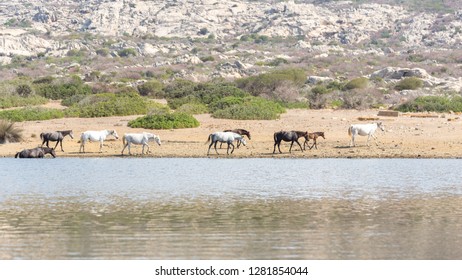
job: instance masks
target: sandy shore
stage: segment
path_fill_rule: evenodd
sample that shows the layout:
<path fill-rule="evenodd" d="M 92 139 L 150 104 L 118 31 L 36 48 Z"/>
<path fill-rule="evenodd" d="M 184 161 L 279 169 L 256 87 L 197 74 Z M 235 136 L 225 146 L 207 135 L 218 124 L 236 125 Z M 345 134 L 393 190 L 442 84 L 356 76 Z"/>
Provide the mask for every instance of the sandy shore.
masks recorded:
<path fill-rule="evenodd" d="M 131 116 L 85 119 L 73 118 L 17 123 L 16 125 L 23 129 L 24 141 L 20 143 L 12 143 L 0 145 L 0 157 L 14 157 L 15 153 L 23 149 L 36 147 L 41 144 L 39 136 L 41 132 L 70 129 L 74 130 L 74 139 L 66 137 L 63 143 L 64 152 L 57 148 L 57 157 L 97 157 L 120 156 L 123 145 L 120 137 L 118 141 L 110 137 L 104 144 L 103 152 L 99 153 L 99 143 L 87 143 L 85 154 L 79 153 L 79 136 L 83 131 L 90 130 L 115 129 L 119 135 L 130 132 L 150 131 L 160 136 L 163 145 L 151 144 L 151 152 L 146 157 L 207 157 L 208 146 L 205 142 L 210 133 L 232 128 L 244 128 L 251 132 L 252 137 L 247 146 L 236 149 L 232 155 L 226 155 L 226 144 L 217 156 L 212 148 L 211 157 L 259 157 L 346 158 L 462 158 L 462 134 L 460 117 L 455 114 L 402 114 L 397 117 L 378 117 L 378 110 L 357 111 L 353 110 L 290 110 L 277 120 L 267 121 L 256 120 L 252 121 L 242 121 L 215 119 L 206 114 L 195 116 L 201 123 L 199 128 L 168 130 L 154 130 L 134 129 L 127 127 L 127 122 L 138 116 Z M 324 131 L 327 139 L 319 139 L 318 148 L 302 152 L 296 145 L 289 154 L 289 143 L 282 142 L 281 146 L 282 154 L 273 154 L 273 133 L 280 130 L 293 130 Z M 357 147 L 349 147 L 350 138 L 346 132 L 350 124 L 371 122 L 376 119 L 385 123 L 386 131 L 377 131 L 378 145 L 371 141 L 370 146 L 366 146 L 366 137 L 357 137 Z M 141 156 L 141 146 L 132 146 L 133 156 Z"/>

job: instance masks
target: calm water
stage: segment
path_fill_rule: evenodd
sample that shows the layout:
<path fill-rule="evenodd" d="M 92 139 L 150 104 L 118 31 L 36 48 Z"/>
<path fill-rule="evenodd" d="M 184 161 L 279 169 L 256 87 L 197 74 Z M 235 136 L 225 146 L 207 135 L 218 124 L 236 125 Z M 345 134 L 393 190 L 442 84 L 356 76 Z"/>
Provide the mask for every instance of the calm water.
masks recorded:
<path fill-rule="evenodd" d="M 206 159 L 104 158 L 58 158 L 39 160 L 0 159 L 0 259 L 462 259 L 462 161 L 455 159 Z"/>

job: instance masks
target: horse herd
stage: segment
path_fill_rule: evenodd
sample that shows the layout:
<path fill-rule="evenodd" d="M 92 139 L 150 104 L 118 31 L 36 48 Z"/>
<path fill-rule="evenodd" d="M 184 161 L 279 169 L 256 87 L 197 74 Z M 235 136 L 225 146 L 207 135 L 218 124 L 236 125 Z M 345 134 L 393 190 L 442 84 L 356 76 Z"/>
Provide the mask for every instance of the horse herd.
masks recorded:
<path fill-rule="evenodd" d="M 69 136 L 72 140 L 74 138 L 72 130 L 60 130 L 62 131 L 46 132 L 40 134 L 40 138 L 42 142 L 41 146 L 31 149 L 25 149 L 15 154 L 15 158 L 43 158 L 46 154 L 50 154 L 53 158 L 57 156 L 55 150 L 59 143 L 62 152 L 64 152 L 62 143 L 65 136 Z M 273 134 L 274 143 L 273 150 L 273 155 L 276 151 L 277 146 L 279 153 L 282 153 L 280 146 L 282 141 L 291 142 L 289 152 L 290 154 L 294 143 L 297 143 L 301 151 L 306 150 L 307 145 L 310 151 L 313 147 L 317 149 L 317 138 L 321 137 L 325 139 L 324 132 L 292 131 L 282 131 L 282 130 Z M 218 155 L 217 144 L 218 142 L 227 144 L 227 154 L 233 153 L 235 148 L 234 142 L 237 141 L 237 149 L 241 144 L 245 146 L 247 143 L 244 136 L 251 140 L 250 132 L 244 129 L 235 129 L 216 132 L 209 135 L 206 143 L 211 143 L 208 147 L 207 155 L 209 155 L 211 147 L 214 146 L 215 151 Z M 141 133 L 125 133 L 122 138 L 123 146 L 121 153 L 123 155 L 126 148 L 131 156 L 130 144 L 142 145 L 142 155 L 147 147 L 146 153 L 149 153 L 149 142 L 154 140 L 160 147 L 161 141 L 159 136 L 148 132 Z M 381 121 L 369 124 L 357 124 L 351 125 L 348 129 L 348 133 L 351 137 L 350 146 L 355 146 L 355 138 L 357 135 L 364 136 L 368 136 L 366 143 L 368 146 L 371 136 L 375 140 L 377 145 L 377 139 L 374 134 L 378 127 L 384 132 L 384 127 Z M 86 131 L 80 134 L 80 144 L 79 153 L 85 153 L 85 145 L 88 141 L 93 142 L 99 142 L 100 152 L 102 152 L 103 142 L 108 136 L 112 136 L 116 139 L 120 138 L 115 130 L 101 130 L 99 131 Z M 49 141 L 57 143 L 53 149 L 49 147 Z M 299 141 L 302 136 L 304 139 L 303 147 Z M 313 145 L 309 145 L 309 140 L 313 140 Z M 46 147 L 42 146 L 46 143 Z"/>

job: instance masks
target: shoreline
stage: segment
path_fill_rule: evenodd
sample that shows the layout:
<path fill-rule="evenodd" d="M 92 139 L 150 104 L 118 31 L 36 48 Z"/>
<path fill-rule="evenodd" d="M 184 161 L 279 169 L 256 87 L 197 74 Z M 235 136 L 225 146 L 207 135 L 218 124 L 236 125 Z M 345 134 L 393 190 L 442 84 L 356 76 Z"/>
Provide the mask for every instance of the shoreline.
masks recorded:
<path fill-rule="evenodd" d="M 23 132 L 24 142 L 0 145 L 0 157 L 13 157 L 19 151 L 41 146 L 40 133 L 48 131 L 72 129 L 74 133 L 74 139 L 65 136 L 63 143 L 64 153 L 57 147 L 57 157 L 77 157 L 86 158 L 109 157 L 122 157 L 121 152 L 123 147 L 121 138 L 124 133 L 130 133 L 147 131 L 159 135 L 162 142 L 161 147 L 153 142 L 149 142 L 151 154 L 141 155 L 141 146 L 132 145 L 132 156 L 127 156 L 127 149 L 123 157 L 168 158 L 352 158 L 430 158 L 453 159 L 462 158 L 462 139 L 461 120 L 457 114 L 401 114 L 395 117 L 378 116 L 378 110 L 314 110 L 292 109 L 276 120 L 228 120 L 211 118 L 209 114 L 195 115 L 201 124 L 198 128 L 167 130 L 134 129 L 127 126 L 127 122 L 139 116 L 121 116 L 102 118 L 71 118 L 15 123 Z M 274 145 L 273 133 L 282 130 L 325 131 L 326 139 L 318 138 L 318 148 L 301 152 L 299 147 L 294 143 L 292 154 L 288 152 L 290 143 L 282 142 L 281 146 L 282 154 L 272 153 Z M 207 153 L 208 147 L 207 138 L 210 133 L 235 128 L 244 128 L 251 132 L 252 139 L 247 141 L 247 146 L 236 149 L 232 155 L 226 155 L 226 144 L 218 150 L 220 154 L 216 155 L 212 145 L 209 157 Z M 350 139 L 347 132 L 349 125 L 356 123 L 368 123 L 381 120 L 385 126 L 385 131 L 376 131 L 378 146 L 371 137 L 370 146 L 366 146 L 366 137 L 360 136 L 356 137 L 356 147 L 349 147 Z M 118 141 L 109 136 L 104 143 L 103 153 L 99 153 L 99 143 L 90 142 L 85 145 L 86 154 L 79 153 L 79 134 L 87 130 L 101 130 L 103 129 L 115 129 L 119 136 Z M 54 147 L 55 142 L 50 142 L 50 147 Z"/>

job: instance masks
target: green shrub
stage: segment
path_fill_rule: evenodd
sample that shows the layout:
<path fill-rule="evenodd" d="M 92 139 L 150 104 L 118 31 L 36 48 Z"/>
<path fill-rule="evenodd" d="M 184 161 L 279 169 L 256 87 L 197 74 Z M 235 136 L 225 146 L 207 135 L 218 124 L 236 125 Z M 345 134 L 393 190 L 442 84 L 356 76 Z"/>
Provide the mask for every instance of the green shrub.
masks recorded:
<path fill-rule="evenodd" d="M 314 86 L 311 90 L 311 92 L 314 94 L 325 94 L 329 92 L 329 90 L 326 86 L 322 85 L 318 85 Z"/>
<path fill-rule="evenodd" d="M 422 96 L 410 101 L 409 101 L 396 107 L 396 110 L 403 112 L 424 112 L 428 111 L 439 112 L 447 112 L 451 111 L 456 112 L 462 112 L 462 97 L 460 96 L 449 97 L 437 96 Z"/>
<path fill-rule="evenodd" d="M 398 91 L 405 90 L 415 90 L 422 87 L 423 85 L 423 81 L 420 79 L 416 77 L 409 77 L 401 80 L 396 84 L 395 89 L 400 90 Z"/>
<path fill-rule="evenodd" d="M 137 88 L 140 95 L 161 98 L 165 97 L 164 96 L 164 92 L 163 90 L 164 86 L 160 81 L 154 80 L 150 80 L 139 86 Z"/>
<path fill-rule="evenodd" d="M 344 88 L 345 90 L 362 89 L 366 88 L 368 85 L 368 79 L 364 77 L 361 77 L 350 80 L 348 83 L 345 84 Z"/>
<path fill-rule="evenodd" d="M 74 95 L 87 95 L 92 93 L 92 90 L 90 86 L 83 83 L 81 79 L 75 76 L 72 80 L 59 83 L 50 83 L 46 82 L 34 83 L 36 95 L 37 94 L 47 98 L 55 100 L 68 98 Z"/>
<path fill-rule="evenodd" d="M 118 53 L 119 56 L 122 57 L 136 56 L 136 52 L 135 49 L 131 48 L 127 48 L 125 49 L 119 50 Z"/>
<path fill-rule="evenodd" d="M 249 120 L 271 120 L 279 118 L 280 114 L 285 112 L 285 109 L 278 103 L 261 98 L 257 97 L 246 97 L 242 103 L 232 105 L 223 109 L 218 110 L 213 112 L 212 116 L 216 118 L 230 119 Z"/>
<path fill-rule="evenodd" d="M 297 68 L 289 68 L 287 69 L 277 70 L 267 73 L 240 79 L 236 81 L 237 87 L 245 91 L 250 92 L 253 96 L 258 96 L 262 95 L 271 96 L 275 88 L 282 84 L 290 83 L 297 87 L 302 87 L 306 80 L 306 75 L 303 69 Z"/>
<path fill-rule="evenodd" d="M 11 110 L 0 111 L 0 119 L 4 119 L 16 122 L 28 121 L 45 120 L 60 118 L 64 118 L 64 111 L 57 109 L 51 109 L 32 107 L 27 108 Z"/>
<path fill-rule="evenodd" d="M 48 99 L 40 96 L 34 95 L 33 95 L 26 97 L 22 97 L 15 95 L 10 95 L 12 96 L 0 97 L 0 108 L 4 109 L 5 108 L 17 107 L 30 106 L 45 104 L 48 102 Z"/>
<path fill-rule="evenodd" d="M 11 143 L 18 142 L 22 141 L 22 129 L 16 127 L 14 123 L 12 122 L 6 121 L 4 120 L 0 120 L 0 144 Z"/>
<path fill-rule="evenodd" d="M 122 93 L 118 94 L 110 93 L 104 93 L 102 94 L 96 94 L 88 96 L 84 98 L 67 109 L 65 110 L 66 116 L 77 117 L 85 117 L 83 118 L 94 117 L 123 116 L 129 115 L 146 114 L 150 108 L 150 103 L 144 98 L 135 93 Z"/>
<path fill-rule="evenodd" d="M 127 126 L 134 128 L 157 129 L 169 129 L 188 128 L 192 128 L 197 127 L 200 125 L 199 121 L 192 116 L 188 114 L 180 112 L 176 112 L 172 113 L 168 113 L 148 115 L 143 117 L 138 118 L 129 122 Z"/>
<path fill-rule="evenodd" d="M 187 103 L 189 104 L 184 104 L 179 107 L 176 111 L 192 115 L 197 114 L 199 114 L 208 113 L 208 109 L 206 105 L 197 103 Z"/>

